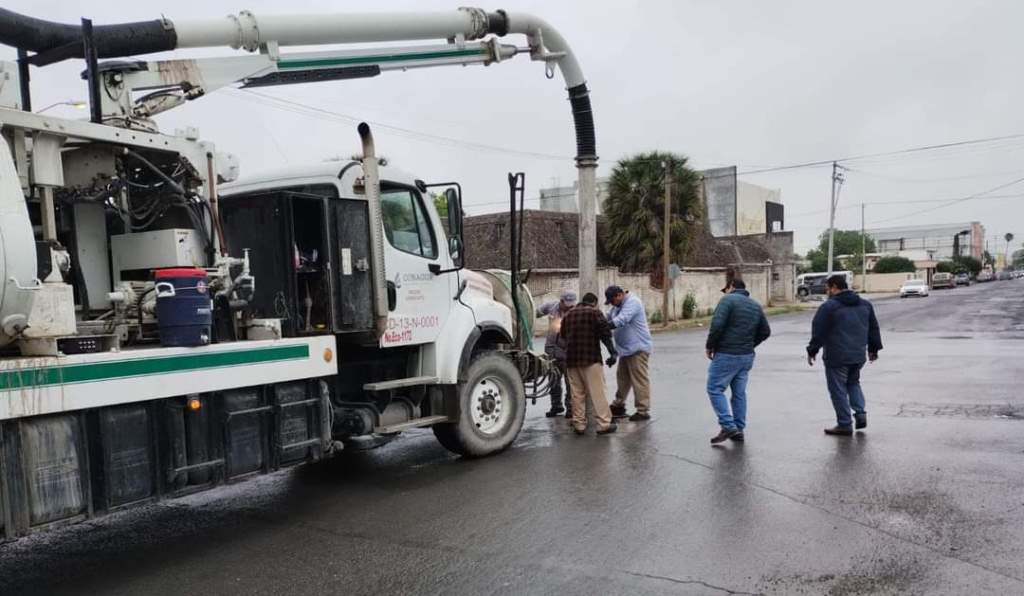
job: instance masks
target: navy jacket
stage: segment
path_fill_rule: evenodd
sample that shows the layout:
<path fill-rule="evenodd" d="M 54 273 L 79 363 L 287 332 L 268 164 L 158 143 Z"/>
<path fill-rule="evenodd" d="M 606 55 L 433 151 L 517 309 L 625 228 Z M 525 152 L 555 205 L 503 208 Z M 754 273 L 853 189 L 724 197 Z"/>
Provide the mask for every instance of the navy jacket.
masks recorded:
<path fill-rule="evenodd" d="M 720 301 L 715 311 L 708 334 L 706 348 L 716 353 L 739 355 L 754 353 L 754 348 L 770 336 L 770 328 L 761 306 L 751 298 L 746 290 L 734 290 Z"/>
<path fill-rule="evenodd" d="M 816 356 L 819 350 L 824 346 L 824 362 L 830 366 L 856 365 L 866 363 L 866 353 L 876 353 L 883 348 L 879 326 L 872 304 L 849 289 L 830 298 L 818 310 L 812 322 L 812 337 L 807 349 L 809 356 Z"/>

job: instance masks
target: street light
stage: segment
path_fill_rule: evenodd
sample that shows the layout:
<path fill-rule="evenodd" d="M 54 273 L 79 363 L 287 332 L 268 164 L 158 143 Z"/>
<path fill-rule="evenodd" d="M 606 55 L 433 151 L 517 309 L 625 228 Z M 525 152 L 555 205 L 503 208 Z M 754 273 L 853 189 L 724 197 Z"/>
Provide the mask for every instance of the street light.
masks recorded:
<path fill-rule="evenodd" d="M 66 101 L 62 101 L 56 102 L 45 107 L 37 111 L 36 113 L 42 113 L 48 110 L 58 106 L 69 106 L 73 107 L 77 109 L 84 109 L 87 107 L 87 103 L 85 101 L 77 100 L 68 100 Z"/>

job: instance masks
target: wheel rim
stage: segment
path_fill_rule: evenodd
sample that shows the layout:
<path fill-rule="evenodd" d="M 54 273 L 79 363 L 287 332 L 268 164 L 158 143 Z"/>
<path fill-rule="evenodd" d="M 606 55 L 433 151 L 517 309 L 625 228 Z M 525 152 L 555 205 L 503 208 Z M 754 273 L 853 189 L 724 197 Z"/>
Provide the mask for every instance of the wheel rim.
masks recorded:
<path fill-rule="evenodd" d="M 475 385 L 471 396 L 470 405 L 472 420 L 477 430 L 484 434 L 494 434 L 500 431 L 508 417 L 509 413 L 508 400 L 509 392 L 502 382 L 496 377 L 486 377 Z"/>

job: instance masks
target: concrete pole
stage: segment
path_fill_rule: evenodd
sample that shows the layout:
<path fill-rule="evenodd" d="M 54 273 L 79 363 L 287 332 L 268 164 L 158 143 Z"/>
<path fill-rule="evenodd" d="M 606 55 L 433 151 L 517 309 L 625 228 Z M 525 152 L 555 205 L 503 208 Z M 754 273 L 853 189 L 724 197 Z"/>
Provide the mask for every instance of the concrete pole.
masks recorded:
<path fill-rule="evenodd" d="M 597 159 L 583 159 L 577 161 L 577 165 L 579 177 L 579 255 L 578 259 L 579 275 L 579 289 L 580 295 L 587 292 L 593 292 L 599 295 L 603 292 L 603 288 L 598 288 L 596 256 L 596 177 Z"/>
<path fill-rule="evenodd" d="M 830 206 L 830 214 L 827 270 L 829 278 L 833 273 L 834 245 L 834 227 L 836 204 L 837 184 L 837 171 L 838 167 L 836 162 L 832 163 L 832 180 Z"/>
<path fill-rule="evenodd" d="M 868 284 L 866 268 L 866 246 L 865 223 L 865 203 L 862 202 L 862 225 L 861 229 L 862 237 L 862 285 L 861 292 L 866 293 Z"/>
<path fill-rule="evenodd" d="M 662 317 L 663 325 L 667 327 L 669 322 L 669 285 L 671 281 L 669 278 L 670 258 L 671 250 L 670 240 L 671 196 L 672 175 L 671 170 L 672 164 L 666 161 L 663 165 L 665 170 L 664 177 L 664 194 L 663 237 L 663 294 Z"/>

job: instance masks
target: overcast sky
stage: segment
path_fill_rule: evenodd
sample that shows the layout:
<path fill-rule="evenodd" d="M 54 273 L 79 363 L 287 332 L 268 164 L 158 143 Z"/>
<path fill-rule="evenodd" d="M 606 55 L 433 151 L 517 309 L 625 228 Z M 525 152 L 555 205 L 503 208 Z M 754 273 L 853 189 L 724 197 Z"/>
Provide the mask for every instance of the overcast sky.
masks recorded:
<path fill-rule="evenodd" d="M 1015 1 L 821 2 L 747 1 L 549 2 L 519 0 L 482 7 L 539 14 L 560 29 L 577 53 L 592 91 L 602 175 L 621 157 L 654 148 L 686 154 L 698 168 L 736 163 L 742 171 L 936 144 L 1024 133 L 1024 77 L 1020 76 L 1024 51 L 1024 3 Z M 469 213 L 500 210 L 507 199 L 507 171 L 526 171 L 528 196 L 536 196 L 538 187 L 575 180 L 573 128 L 561 78 L 546 80 L 542 65 L 523 57 L 490 67 L 425 69 L 364 80 L 264 89 L 265 93 L 351 117 L 314 116 L 269 106 L 267 101 L 232 89 L 216 93 L 159 117 L 165 132 L 188 123 L 223 150 L 240 155 L 243 173 L 355 154 L 359 146 L 354 124 L 358 119 L 515 151 L 501 152 L 377 128 L 379 152 L 424 180 L 463 180 Z M 965 198 L 1024 177 L 1024 137 L 945 150 L 849 161 L 836 227 L 860 228 L 860 202 L 867 202 L 867 227 L 979 220 L 990 238 L 1012 232 L 1024 241 L 1024 182 L 940 209 L 937 200 Z M 238 4 L 219 0 L 156 2 L 9 0 L 4 7 L 40 18 L 76 23 L 84 15 L 98 24 L 158 18 L 181 19 L 216 17 L 246 9 L 261 14 L 373 11 L 453 10 L 461 3 L 430 0 L 358 2 L 246 0 Z M 795 230 L 798 250 L 805 251 L 828 224 L 829 166 L 745 175 L 743 180 L 781 189 L 789 229 Z M 36 109 L 52 102 L 86 97 L 80 60 L 32 72 Z M 232 55 L 228 48 L 203 50 L 202 55 Z M 516 151 L 566 156 L 562 159 L 533 157 Z M 77 116 L 73 108 L 57 107 L 51 113 Z M 3 47 L 3 59 L 12 59 L 15 51 Z"/>

